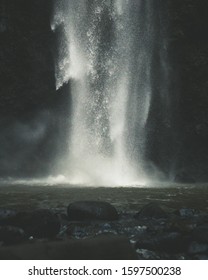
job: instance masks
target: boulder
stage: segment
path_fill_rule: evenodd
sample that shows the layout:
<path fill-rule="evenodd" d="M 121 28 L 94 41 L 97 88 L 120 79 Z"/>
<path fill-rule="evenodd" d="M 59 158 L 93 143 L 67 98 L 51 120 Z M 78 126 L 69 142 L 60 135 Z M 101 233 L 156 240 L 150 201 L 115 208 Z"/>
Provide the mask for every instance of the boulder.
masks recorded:
<path fill-rule="evenodd" d="M 36 238 L 50 238 L 54 237 L 59 233 L 60 227 L 60 222 L 58 216 L 51 211 L 46 209 L 42 209 L 40 210 L 36 210 L 32 212 L 21 212 L 7 222 L 11 225 L 23 228 L 25 232 L 28 236 L 32 236 Z"/>
<path fill-rule="evenodd" d="M 174 213 L 177 215 L 181 216 L 182 217 L 186 217 L 184 218 L 189 217 L 193 217 L 196 211 L 194 209 L 188 208 L 182 208 L 178 210 Z"/>
<path fill-rule="evenodd" d="M 136 251 L 138 255 L 138 258 L 141 260 L 159 260 L 160 258 L 155 252 L 145 249 L 137 249 Z"/>
<path fill-rule="evenodd" d="M 145 218 L 155 218 L 153 219 L 167 218 L 167 213 L 157 204 L 158 203 L 152 202 L 143 207 L 135 216 L 136 219 Z"/>
<path fill-rule="evenodd" d="M 6 245 L 10 245 L 19 243 L 25 240 L 25 232 L 20 228 L 15 227 L 11 226 L 0 226 L 0 242 L 2 242 Z"/>
<path fill-rule="evenodd" d="M 0 225 L 3 225 L 8 224 L 8 221 L 13 218 L 16 217 L 17 213 L 15 210 L 6 209 L 2 208 L 0 208 Z"/>
<path fill-rule="evenodd" d="M 67 209 L 68 217 L 69 220 L 79 221 L 88 220 L 103 220 L 110 221 L 118 219 L 118 214 L 115 208 L 109 203 L 101 201 L 79 201 L 70 204 Z"/>

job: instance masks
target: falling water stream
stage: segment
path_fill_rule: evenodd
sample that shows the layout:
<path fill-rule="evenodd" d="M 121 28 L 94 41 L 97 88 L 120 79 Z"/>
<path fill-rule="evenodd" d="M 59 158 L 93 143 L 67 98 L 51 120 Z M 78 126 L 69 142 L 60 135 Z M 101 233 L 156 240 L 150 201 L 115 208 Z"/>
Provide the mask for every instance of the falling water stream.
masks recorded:
<path fill-rule="evenodd" d="M 52 26 L 53 31 L 61 27 L 64 35 L 60 40 L 64 40 L 64 44 L 60 44 L 60 48 L 56 66 L 56 75 L 57 89 L 70 80 L 70 93 L 72 98 L 70 124 L 70 130 L 68 143 L 69 149 L 63 173 L 71 183 L 76 183 L 92 185 L 128 185 L 143 184 L 148 180 L 145 171 L 145 142 L 146 138 L 145 127 L 148 117 L 152 94 L 151 85 L 151 74 L 152 56 L 154 44 L 154 30 L 153 17 L 154 13 L 153 0 L 63 0 L 56 1 Z"/>

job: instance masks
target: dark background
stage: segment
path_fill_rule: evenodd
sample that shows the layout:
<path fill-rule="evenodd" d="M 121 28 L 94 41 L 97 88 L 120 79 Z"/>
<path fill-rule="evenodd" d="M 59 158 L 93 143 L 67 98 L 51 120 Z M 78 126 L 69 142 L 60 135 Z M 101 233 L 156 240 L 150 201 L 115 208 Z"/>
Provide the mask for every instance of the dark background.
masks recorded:
<path fill-rule="evenodd" d="M 26 177 L 43 176 L 51 173 L 56 164 L 56 160 L 66 153 L 67 145 L 67 138 L 69 123 L 69 109 L 70 105 L 69 84 L 56 91 L 55 84 L 54 61 L 58 46 L 58 33 L 53 33 L 50 28 L 50 23 L 53 6 L 52 0 L 0 0 L 0 177 Z M 152 76 L 153 96 L 147 128 L 147 147 L 146 156 L 148 161 L 164 173 L 167 178 L 182 182 L 208 181 L 208 38 L 207 34 L 208 26 L 208 2 L 204 0 L 154 0 L 161 8 L 161 25 L 155 36 L 158 37 L 153 64 L 153 72 Z M 168 66 L 165 70 L 160 63 L 160 58 L 157 51 L 164 42 L 168 48 L 167 55 Z M 166 82 L 165 86 L 162 90 L 161 81 Z M 167 100 L 163 101 L 165 95 Z M 165 42 L 163 36 L 165 32 Z"/>
<path fill-rule="evenodd" d="M 162 88 L 157 83 L 157 77 L 155 77 L 156 82 L 153 83 L 154 98 L 150 115 L 149 151 L 148 156 L 158 166 L 172 179 L 178 181 L 192 182 L 197 181 L 207 181 L 208 177 L 208 90 L 208 38 L 206 35 L 208 28 L 208 2 L 204 0 L 168 0 L 166 5 L 163 21 L 160 28 L 165 25 L 166 39 L 166 43 L 168 47 L 168 62 L 167 77 L 162 69 L 158 74 L 158 63 L 153 70 L 156 74 L 160 76 L 159 81 L 168 79 L 167 92 L 163 94 L 169 99 L 163 102 L 156 91 L 162 92 Z M 158 5 L 163 6 L 165 1 L 161 0 Z M 165 107 L 167 111 L 164 111 Z"/>

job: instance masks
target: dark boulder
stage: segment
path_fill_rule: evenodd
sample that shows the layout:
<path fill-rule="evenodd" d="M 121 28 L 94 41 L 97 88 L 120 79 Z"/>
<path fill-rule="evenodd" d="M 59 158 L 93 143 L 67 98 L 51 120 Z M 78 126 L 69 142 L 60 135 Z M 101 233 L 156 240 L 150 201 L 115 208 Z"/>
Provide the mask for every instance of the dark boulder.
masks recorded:
<path fill-rule="evenodd" d="M 0 209 L 0 225 L 4 225 L 7 224 L 10 219 L 14 218 L 17 214 L 18 213 L 14 210 L 7 209 L 1 208 Z"/>
<path fill-rule="evenodd" d="M 43 210 L 38 210 L 31 212 L 22 212 L 18 213 L 15 217 L 9 220 L 8 222 L 10 225 L 17 226 L 23 228 L 25 232 L 27 235 L 32 236 L 36 238 L 51 238 L 55 236 L 59 233 L 60 227 L 60 222 L 58 216 L 49 210 L 45 209 L 41 209 Z"/>
<path fill-rule="evenodd" d="M 20 228 L 15 227 L 11 226 L 0 226 L 0 241 L 4 243 L 6 245 L 10 245 L 19 243 L 25 240 L 25 236 L 26 238 L 24 231 Z"/>
<path fill-rule="evenodd" d="M 67 209 L 68 217 L 69 220 L 79 221 L 88 220 L 107 220 L 109 221 L 118 219 L 118 214 L 115 208 L 110 204 L 106 202 L 100 201 L 78 201 L 80 202 L 75 202 L 70 204 Z"/>
<path fill-rule="evenodd" d="M 163 218 L 167 218 L 167 214 L 157 203 L 153 202 L 144 206 L 135 216 L 136 219 L 145 218 L 153 218 L 158 219 Z"/>
<path fill-rule="evenodd" d="M 26 224 L 25 225 L 25 229 L 28 234 L 35 237 L 40 238 L 51 238 L 55 236 L 59 233 L 60 229 L 60 222 L 57 215 L 52 212 L 49 210 L 37 210 L 33 212 L 32 212 L 30 217 Z"/>
<path fill-rule="evenodd" d="M 138 255 L 138 258 L 141 260 L 159 260 L 160 258 L 155 252 L 145 249 L 137 249 L 136 251 Z"/>
<path fill-rule="evenodd" d="M 177 216 L 173 216 L 171 220 L 169 220 L 166 226 L 167 231 L 174 231 L 179 232 L 183 234 L 187 234 L 191 233 L 196 226 L 196 221 L 195 223 L 194 219 L 185 219 L 184 217 L 182 218 Z"/>
<path fill-rule="evenodd" d="M 175 210 L 175 214 L 180 216 L 182 217 L 186 217 L 184 218 L 189 217 L 193 217 L 196 211 L 194 209 L 188 208 L 182 208 L 180 209 L 176 211 Z"/>

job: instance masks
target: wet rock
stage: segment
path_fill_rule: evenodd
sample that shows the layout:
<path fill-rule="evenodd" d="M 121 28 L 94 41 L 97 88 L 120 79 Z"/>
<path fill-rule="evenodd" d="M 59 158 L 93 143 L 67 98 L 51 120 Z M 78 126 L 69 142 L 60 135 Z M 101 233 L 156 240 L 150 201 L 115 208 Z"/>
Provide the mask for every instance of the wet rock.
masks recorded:
<path fill-rule="evenodd" d="M 16 215 L 13 219 L 10 219 L 10 224 L 23 228 L 27 235 L 32 236 L 38 238 L 51 238 L 55 236 L 59 233 L 60 227 L 60 222 L 57 215 L 50 211 L 51 210 L 41 209 L 43 210 L 38 210 L 31 212 L 21 212 Z"/>
<path fill-rule="evenodd" d="M 144 206 L 135 216 L 136 219 L 145 218 L 155 218 L 153 219 L 167 218 L 168 215 L 167 214 L 157 203 L 153 202 Z"/>
<path fill-rule="evenodd" d="M 175 212 L 175 214 L 180 216 L 183 217 L 193 217 L 195 213 L 195 210 L 190 208 L 182 208 L 178 210 Z"/>
<path fill-rule="evenodd" d="M 118 214 L 115 208 L 110 204 L 106 202 L 96 201 L 78 201 L 80 202 L 75 202 L 69 205 L 67 209 L 68 217 L 69 220 L 79 221 L 90 220 L 103 220 L 110 221 L 118 219 Z"/>
<path fill-rule="evenodd" d="M 4 225 L 8 224 L 8 221 L 12 218 L 14 218 L 17 214 L 18 213 L 14 210 L 7 209 L 1 208 L 0 209 L 0 225 Z"/>
<path fill-rule="evenodd" d="M 137 249 L 136 251 L 138 255 L 138 258 L 141 260 L 159 260 L 160 258 L 155 252 L 145 249 Z"/>
<path fill-rule="evenodd" d="M 104 223 L 103 225 L 102 223 L 101 230 L 104 232 L 109 232 L 112 228 L 110 224 L 108 223 Z"/>
<path fill-rule="evenodd" d="M 66 234 L 69 236 L 72 236 L 73 238 L 80 239 L 85 238 L 90 235 L 95 235 L 96 229 L 95 225 L 92 229 L 92 226 L 88 224 L 84 223 L 79 223 L 79 222 L 77 223 L 72 223 L 68 226 L 66 230 Z"/>
<path fill-rule="evenodd" d="M 174 219 L 169 220 L 166 226 L 167 231 L 176 231 L 185 234 L 191 233 L 196 226 L 197 226 L 196 221 L 195 221 L 192 219 L 188 219 L 180 218 L 176 216 L 176 217 L 172 218 Z"/>
<path fill-rule="evenodd" d="M 25 231 L 24 233 L 23 229 L 11 226 L 0 226 L 0 241 L 7 245 L 10 245 L 19 243 L 25 240 Z"/>
<path fill-rule="evenodd" d="M 118 234 L 118 230 L 116 226 L 113 226 L 107 223 L 104 224 L 100 226 L 100 230 L 98 231 L 97 235 L 102 234 L 110 234 L 114 235 L 112 234 L 116 235 Z"/>
<path fill-rule="evenodd" d="M 31 216 L 31 224 L 30 222 L 28 229 L 27 227 L 27 232 L 31 235 L 35 237 L 42 238 L 50 238 L 56 236 L 56 234 L 58 234 L 60 230 L 60 222 L 56 214 L 48 210 L 36 210 L 38 211 L 34 211 Z"/>

